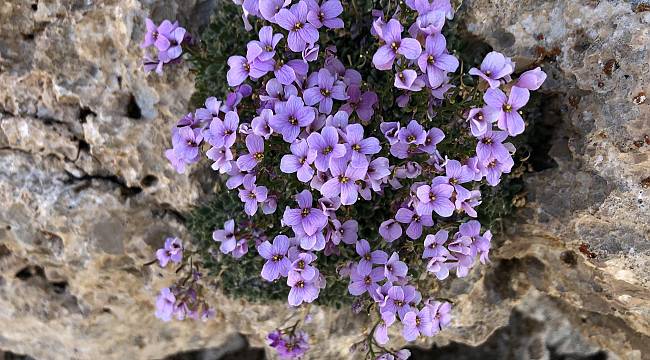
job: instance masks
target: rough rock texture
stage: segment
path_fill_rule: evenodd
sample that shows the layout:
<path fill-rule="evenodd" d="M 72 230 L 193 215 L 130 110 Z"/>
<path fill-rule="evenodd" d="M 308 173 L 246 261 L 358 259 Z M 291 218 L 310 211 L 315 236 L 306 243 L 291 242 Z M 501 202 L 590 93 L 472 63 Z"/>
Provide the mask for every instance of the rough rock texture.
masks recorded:
<path fill-rule="evenodd" d="M 162 324 L 153 317 L 153 299 L 172 274 L 143 265 L 168 234 L 185 235 L 180 214 L 211 188 L 200 169 L 188 176 L 175 175 L 161 155 L 168 142 L 168 126 L 185 111 L 194 84 L 188 69 L 181 66 L 161 77 L 143 75 L 139 63 L 144 16 L 169 17 L 200 26 L 214 7 L 215 1 L 187 0 L 147 1 L 7 0 L 0 4 L 0 23 L 0 163 L 0 345 L 0 349 L 41 359 L 157 358 L 194 349 L 210 349 L 214 359 L 242 344 L 237 332 L 247 335 L 252 346 L 261 346 L 263 333 L 292 313 L 282 305 L 252 306 L 217 295 L 211 300 L 223 310 L 215 322 Z M 650 354 L 650 138 L 650 103 L 642 94 L 650 94 L 650 12 L 635 12 L 639 2 L 578 0 L 465 0 L 461 16 L 469 31 L 484 38 L 494 48 L 516 57 L 522 67 L 540 60 L 550 76 L 543 88 L 542 112 L 546 138 L 537 154 L 547 166 L 528 177 L 527 202 L 516 221 L 498 238 L 491 265 L 478 269 L 466 279 L 447 281 L 440 285 L 440 295 L 455 300 L 457 312 L 453 327 L 436 338 L 437 351 L 492 354 L 500 358 L 529 359 L 619 357 L 623 359 L 644 359 Z M 364 321 L 342 312 L 315 308 L 311 327 L 315 359 L 343 359 Z"/>

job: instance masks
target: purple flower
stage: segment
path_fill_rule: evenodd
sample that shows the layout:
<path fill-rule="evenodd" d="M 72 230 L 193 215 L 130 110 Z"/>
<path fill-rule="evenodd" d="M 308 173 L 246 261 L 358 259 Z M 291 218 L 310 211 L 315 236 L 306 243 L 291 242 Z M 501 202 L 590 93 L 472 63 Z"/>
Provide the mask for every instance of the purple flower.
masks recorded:
<path fill-rule="evenodd" d="M 208 97 L 205 102 L 205 108 L 200 108 L 195 111 L 195 115 L 196 119 L 201 120 L 210 121 L 217 117 L 220 113 L 221 101 L 220 101 L 214 97 Z M 179 123 L 183 122 L 182 126 L 187 125 L 192 126 L 194 121 L 190 118 L 186 120 L 182 119 Z M 190 120 L 186 123 L 187 120 Z"/>
<path fill-rule="evenodd" d="M 293 335 L 286 335 L 281 342 L 276 347 L 276 349 L 280 358 L 300 358 L 309 350 L 308 338 L 307 334 L 303 331 L 298 331 Z"/>
<path fill-rule="evenodd" d="M 237 241 L 236 245 L 231 254 L 235 259 L 241 258 L 243 256 L 248 252 L 248 243 L 246 239 L 242 239 L 238 241 Z"/>
<path fill-rule="evenodd" d="M 394 219 L 390 219 L 381 223 L 379 228 L 379 232 L 383 239 L 387 241 L 387 242 L 391 242 L 399 238 L 402 234 L 402 229 L 400 225 Z"/>
<path fill-rule="evenodd" d="M 296 73 L 290 63 L 285 64 L 283 60 L 278 60 L 274 62 L 273 68 L 274 74 L 277 79 L 281 84 L 288 85 L 296 80 Z"/>
<path fill-rule="evenodd" d="M 339 132 L 343 134 L 343 131 L 347 126 L 349 122 L 349 115 L 347 112 L 343 111 L 338 111 L 336 114 L 328 116 L 326 119 L 326 124 L 327 126 L 331 126 L 341 131 Z"/>
<path fill-rule="evenodd" d="M 286 283 L 291 287 L 288 297 L 288 303 L 292 306 L 298 306 L 304 302 L 309 303 L 313 302 L 318 296 L 319 292 L 319 288 L 317 287 L 315 282 L 317 279 L 308 280 L 301 274 L 294 272 L 290 272 Z"/>
<path fill-rule="evenodd" d="M 371 251 L 369 243 L 364 239 L 357 241 L 355 248 L 357 253 L 361 258 L 356 269 L 360 275 L 365 275 L 369 274 L 372 269 L 373 265 L 380 264 L 382 265 L 386 263 L 388 259 L 388 255 L 384 251 L 380 250 Z"/>
<path fill-rule="evenodd" d="M 506 58 L 503 54 L 493 51 L 488 53 L 481 64 L 480 69 L 472 68 L 469 70 L 469 74 L 478 76 L 487 81 L 491 88 L 495 89 L 500 86 L 500 79 L 510 75 L 514 70 L 514 63 L 508 58 Z"/>
<path fill-rule="evenodd" d="M 384 157 L 379 157 L 372 160 L 369 164 L 367 172 L 367 182 L 369 182 L 373 190 L 377 192 L 381 191 L 381 184 L 384 183 L 391 172 L 389 166 L 389 160 Z"/>
<path fill-rule="evenodd" d="M 308 190 L 304 190 L 295 196 L 299 207 L 296 209 L 286 207 L 283 217 L 283 222 L 294 228 L 298 228 L 308 235 L 311 236 L 324 228 L 327 223 L 327 217 L 320 209 L 312 207 L 313 202 L 312 193 Z"/>
<path fill-rule="evenodd" d="M 448 239 L 448 231 L 444 230 L 439 230 L 435 235 L 431 234 L 427 235 L 425 239 L 424 246 L 424 251 L 422 257 L 424 259 L 435 257 L 448 256 L 449 252 L 444 246 Z"/>
<path fill-rule="evenodd" d="M 177 173 L 182 174 L 185 172 L 186 165 L 187 165 L 195 161 L 191 160 L 188 160 L 180 156 L 172 149 L 167 149 L 164 153 L 166 158 L 168 159 L 170 163 Z"/>
<path fill-rule="evenodd" d="M 179 238 L 167 238 L 163 248 L 156 251 L 156 256 L 158 260 L 161 267 L 165 267 L 170 260 L 176 264 L 180 263 L 183 257 L 183 249 L 181 241 Z"/>
<path fill-rule="evenodd" d="M 404 326 L 403 329 L 403 335 L 405 340 L 410 341 L 416 340 L 420 335 L 429 336 L 433 336 L 433 329 L 432 331 L 433 323 L 429 309 L 424 308 L 418 312 L 410 311 L 404 315 L 402 322 Z"/>
<path fill-rule="evenodd" d="M 333 243 L 338 244 L 342 241 L 343 243 L 348 244 L 353 244 L 357 241 L 358 237 L 358 222 L 355 220 L 347 220 L 342 224 L 337 219 L 332 221 L 334 227 L 332 232 L 331 239 Z"/>
<path fill-rule="evenodd" d="M 269 214 L 274 214 L 277 209 L 277 197 L 275 196 L 269 196 L 261 205 L 263 213 L 268 215 Z"/>
<path fill-rule="evenodd" d="M 381 312 L 381 320 L 378 326 L 377 326 L 373 335 L 378 344 L 383 345 L 389 342 L 388 334 L 388 328 L 394 323 L 396 318 L 393 312 Z"/>
<path fill-rule="evenodd" d="M 169 288 L 162 288 L 156 300 L 156 306 L 155 316 L 160 319 L 166 322 L 170 321 L 174 312 L 174 307 L 176 300 L 176 298 Z"/>
<path fill-rule="evenodd" d="M 367 274 L 363 274 L 359 271 L 358 266 L 352 268 L 350 276 L 351 281 L 348 287 L 349 293 L 354 296 L 359 296 L 367 292 L 371 294 L 375 293 L 378 288 L 377 282 L 378 282 L 384 279 L 384 269 L 379 267 L 369 270 Z"/>
<path fill-rule="evenodd" d="M 260 0 L 243 0 L 243 2 L 242 6 L 244 10 L 245 13 L 251 14 L 255 16 L 259 16 L 259 6 Z"/>
<path fill-rule="evenodd" d="M 478 166 L 481 171 L 485 176 L 488 183 L 492 186 L 496 186 L 500 181 L 501 174 L 505 173 L 509 173 L 514 165 L 513 159 L 509 156 L 506 158 L 497 158 L 492 156 L 488 158 L 479 162 Z"/>
<path fill-rule="evenodd" d="M 250 171 L 260 163 L 264 158 L 264 142 L 263 138 L 257 135 L 253 134 L 249 134 L 246 138 L 246 146 L 249 152 L 250 153 L 240 156 L 237 160 L 237 165 L 241 171 Z"/>
<path fill-rule="evenodd" d="M 424 81 L 419 78 L 415 70 L 410 69 L 406 69 L 396 73 L 394 82 L 394 86 L 397 88 L 415 92 L 420 91 L 425 85 Z"/>
<path fill-rule="evenodd" d="M 169 20 L 165 20 L 157 27 L 154 22 L 150 19 L 148 17 L 145 21 L 147 31 L 143 42 L 141 45 L 142 49 L 153 45 L 160 51 L 165 51 L 169 48 L 171 44 L 169 40 L 172 36 L 172 32 L 177 28 L 177 24 L 172 24 Z"/>
<path fill-rule="evenodd" d="M 539 89 L 547 77 L 547 74 L 538 67 L 532 70 L 529 70 L 520 75 L 520 76 L 515 84 L 515 86 L 533 91 Z"/>
<path fill-rule="evenodd" d="M 449 276 L 449 272 L 452 267 L 453 269 L 453 264 L 446 262 L 450 259 L 454 259 L 451 255 L 447 256 L 442 255 L 430 258 L 427 266 L 427 270 L 435 275 L 438 280 L 444 280 Z"/>
<path fill-rule="evenodd" d="M 225 120 L 223 121 L 217 118 L 213 119 L 210 125 L 209 131 L 205 135 L 207 141 L 215 147 L 223 147 L 230 148 L 235 142 L 237 134 L 237 130 L 239 125 L 239 117 L 237 113 L 233 111 L 229 111 L 225 116 Z"/>
<path fill-rule="evenodd" d="M 305 106 L 302 99 L 293 95 L 291 95 L 286 103 L 277 102 L 275 105 L 275 114 L 269 123 L 272 129 L 277 132 L 282 134 L 284 141 L 292 143 L 295 140 L 300 132 L 300 128 L 307 126 L 313 122 L 315 115 L 313 108 Z"/>
<path fill-rule="evenodd" d="M 264 61 L 272 59 L 275 55 L 275 48 L 278 43 L 284 36 L 281 34 L 273 34 L 273 30 L 271 26 L 265 26 L 260 29 L 259 34 L 259 41 L 252 41 L 263 51 L 257 56 L 260 60 Z"/>
<path fill-rule="evenodd" d="M 434 334 L 438 332 L 448 325 L 451 321 L 451 304 L 448 302 L 443 302 L 435 301 L 432 303 L 427 303 L 426 305 L 431 315 L 433 326 L 432 324 L 432 329 Z"/>
<path fill-rule="evenodd" d="M 230 219 L 224 223 L 224 229 L 218 229 L 213 232 L 212 236 L 213 240 L 221 243 L 220 247 L 220 251 L 225 254 L 232 252 L 237 246 L 237 241 L 235 235 L 235 225 L 234 220 Z"/>
<path fill-rule="evenodd" d="M 474 136 L 478 137 L 484 134 L 488 129 L 493 121 L 489 118 L 487 113 L 481 108 L 473 108 L 469 111 L 467 119 L 470 123 L 470 127 L 471 131 Z"/>
<path fill-rule="evenodd" d="M 330 170 L 333 177 L 322 185 L 320 191 L 323 196 L 330 197 L 341 196 L 341 205 L 350 205 L 356 202 L 358 194 L 358 189 L 355 181 L 364 179 L 367 169 L 366 167 L 355 167 L 347 163 L 341 159 L 333 159 L 330 163 Z"/>
<path fill-rule="evenodd" d="M 283 173 L 293 173 L 297 172 L 298 179 L 302 182 L 307 182 L 311 180 L 314 174 L 314 170 L 311 166 L 317 156 L 317 152 L 309 147 L 307 140 L 299 140 L 291 144 L 290 148 L 292 154 L 288 154 L 283 156 L 280 163 L 280 168 Z"/>
<path fill-rule="evenodd" d="M 150 73 L 151 71 L 155 71 L 158 75 L 162 75 L 163 71 L 164 62 L 158 58 L 159 59 L 153 59 L 146 51 L 143 57 L 143 67 L 146 74 Z"/>
<path fill-rule="evenodd" d="M 345 146 L 348 154 L 351 156 L 351 166 L 364 167 L 364 173 L 367 168 L 368 162 L 366 155 L 371 155 L 376 154 L 381 151 L 381 147 L 377 138 L 371 137 L 364 139 L 364 127 L 360 124 L 349 124 L 346 128 L 345 138 L 346 142 Z"/>
<path fill-rule="evenodd" d="M 407 127 L 402 129 L 398 131 L 397 137 L 399 141 L 409 144 L 414 144 L 419 145 L 424 144 L 426 139 L 427 135 L 422 126 L 415 120 L 411 120 Z"/>
<path fill-rule="evenodd" d="M 299 241 L 300 247 L 305 250 L 319 251 L 324 249 L 326 245 L 325 235 L 324 237 L 323 231 L 318 231 L 312 235 L 308 235 L 304 230 L 303 227 L 298 226 L 292 228 L 295 234 L 295 238 Z"/>
<path fill-rule="evenodd" d="M 262 0 L 259 5 L 259 11 L 263 18 L 275 24 L 275 17 L 277 13 L 287 5 L 287 1 L 286 3 L 285 0 Z"/>
<path fill-rule="evenodd" d="M 314 45 L 310 47 L 307 47 L 304 51 L 303 49 L 302 56 L 303 60 L 307 62 L 312 62 L 317 60 L 318 58 L 318 54 L 320 49 L 319 45 Z"/>
<path fill-rule="evenodd" d="M 176 27 L 172 33 L 170 39 L 170 47 L 165 51 L 159 53 L 159 57 L 163 62 L 167 63 L 179 58 L 182 53 L 182 43 L 186 38 L 186 29 L 180 27 Z"/>
<path fill-rule="evenodd" d="M 506 148 L 502 143 L 507 137 L 507 133 L 504 131 L 493 131 L 488 128 L 483 134 L 478 137 L 478 142 L 476 148 L 476 152 L 479 160 L 482 161 L 486 160 L 492 157 L 502 159 L 510 158 L 510 154 Z"/>
<path fill-rule="evenodd" d="M 456 200 L 462 201 L 470 197 L 469 191 L 460 185 L 469 182 L 473 180 L 474 174 L 470 167 L 465 165 L 461 165 L 460 161 L 454 160 L 448 160 L 445 166 L 446 174 L 447 179 L 449 184 L 453 186 L 456 193 Z"/>
<path fill-rule="evenodd" d="M 444 139 L 445 135 L 440 129 L 436 128 L 432 128 L 426 133 L 426 137 L 424 143 L 418 147 L 418 149 L 427 153 L 432 154 L 436 153 L 436 145 Z"/>
<path fill-rule="evenodd" d="M 401 39 L 401 35 L 403 28 L 397 19 L 392 19 L 382 27 L 381 34 L 378 34 L 385 44 L 381 46 L 373 56 L 373 63 L 376 68 L 380 70 L 387 70 L 391 69 L 397 54 L 403 55 L 408 59 L 412 60 L 418 58 L 421 52 L 421 46 L 417 40 L 410 38 Z"/>
<path fill-rule="evenodd" d="M 219 147 L 212 147 L 206 152 L 206 156 L 211 160 L 215 161 L 211 166 L 213 170 L 218 170 L 221 174 L 226 173 L 230 171 L 232 167 L 232 161 L 234 158 L 232 152 L 229 148 Z"/>
<path fill-rule="evenodd" d="M 193 129 L 188 126 L 177 128 L 177 131 L 172 136 L 172 144 L 174 152 L 178 157 L 191 162 L 199 156 L 199 146 L 203 140 L 203 136 L 200 129 Z"/>
<path fill-rule="evenodd" d="M 497 126 L 502 130 L 506 130 L 510 136 L 515 136 L 523 133 L 525 125 L 523 120 L 518 110 L 528 103 L 530 92 L 526 89 L 513 86 L 510 91 L 508 99 L 501 89 L 488 89 L 484 96 L 484 100 L 487 105 L 486 111 L 492 114 L 497 122 Z"/>
<path fill-rule="evenodd" d="M 399 141 L 398 136 L 400 132 L 401 126 L 399 122 L 381 122 L 380 125 L 380 129 L 388 141 L 391 146 Z"/>
<path fill-rule="evenodd" d="M 274 19 L 277 24 L 289 32 L 287 41 L 290 49 L 295 52 L 302 52 L 307 46 L 307 44 L 315 44 L 318 40 L 319 36 L 318 31 L 311 23 L 307 22 L 308 14 L 308 8 L 307 3 L 303 0 L 291 6 L 290 10 L 284 8 L 279 10 Z"/>
<path fill-rule="evenodd" d="M 345 145 L 338 143 L 339 139 L 338 131 L 333 126 L 326 126 L 322 129 L 320 134 L 315 132 L 310 134 L 307 140 L 307 142 L 312 150 L 316 152 L 315 165 L 318 170 L 323 172 L 329 170 L 330 159 L 334 158 L 335 159 L 345 156 L 346 152 Z"/>
<path fill-rule="evenodd" d="M 347 91 L 348 101 L 340 107 L 340 111 L 344 111 L 351 115 L 355 111 L 357 115 L 362 121 L 370 121 L 374 113 L 374 108 L 378 102 L 378 97 L 376 93 L 371 91 L 361 93 L 359 85 L 355 84 L 348 85 Z"/>
<path fill-rule="evenodd" d="M 429 227 L 434 225 L 431 214 L 422 213 L 424 214 L 420 215 L 407 208 L 400 208 L 397 212 L 395 218 L 399 223 L 409 224 L 406 233 L 411 239 L 417 239 L 422 235 L 423 226 Z M 452 208 L 453 212 L 453 204 L 447 199 Z M 450 193 L 451 196 L 451 190 Z"/>
<path fill-rule="evenodd" d="M 227 73 L 228 86 L 236 86 L 242 83 L 249 77 L 256 79 L 262 77 L 268 72 L 273 70 L 273 63 L 268 61 L 262 61 L 257 58 L 263 51 L 261 47 L 251 41 L 247 46 L 247 53 L 245 57 L 235 55 L 230 57 L 227 62 L 230 68 Z"/>
<path fill-rule="evenodd" d="M 318 273 L 317 269 L 314 266 L 310 265 L 315 259 L 316 261 L 316 256 L 310 253 L 299 253 L 293 262 L 292 262 L 290 271 L 299 273 L 303 278 L 309 281 L 315 278 Z"/>
<path fill-rule="evenodd" d="M 486 231 L 482 237 L 480 233 L 481 224 L 476 220 L 471 220 L 460 225 L 457 236 L 463 236 L 469 238 L 471 242 L 470 248 L 471 250 L 471 254 L 474 258 L 477 254 L 481 254 L 481 262 L 486 262 L 490 247 L 490 243 L 492 235 L 490 231 Z"/>
<path fill-rule="evenodd" d="M 331 29 L 337 29 L 345 27 L 344 26 L 343 20 L 337 17 L 343 12 L 343 8 L 339 0 L 327 0 L 318 6 L 318 2 L 313 0 L 307 0 L 309 11 L 306 19 L 315 27 L 318 28 L 324 26 Z"/>
<path fill-rule="evenodd" d="M 420 11 L 420 16 L 418 16 L 414 25 L 422 32 L 428 35 L 432 35 L 440 32 L 444 26 L 445 22 L 445 13 L 441 11 L 432 10 L 430 11 Z"/>
<path fill-rule="evenodd" d="M 344 82 L 336 81 L 335 77 L 326 69 L 320 69 L 317 75 L 318 80 L 316 86 L 306 89 L 303 96 L 306 104 L 311 106 L 319 102 L 319 112 L 326 114 L 330 114 L 333 106 L 333 99 L 339 100 L 343 100 L 347 99 Z"/>
<path fill-rule="evenodd" d="M 407 297 L 406 290 L 405 292 L 406 287 L 396 286 L 391 286 L 388 290 L 385 298 L 380 304 L 380 310 L 382 313 L 386 312 L 395 313 L 397 312 L 401 319 L 411 308 Z M 412 293 L 408 294 L 412 297 L 415 295 Z"/>
<path fill-rule="evenodd" d="M 254 117 L 251 123 L 253 134 L 263 137 L 264 139 L 268 139 L 273 132 L 269 125 L 269 123 L 273 116 L 273 111 L 270 109 L 263 109 L 258 116 Z"/>
<path fill-rule="evenodd" d="M 470 193 L 470 197 L 461 201 L 459 206 L 459 201 L 456 201 L 456 208 L 461 210 L 465 212 L 468 216 L 473 217 L 477 217 L 477 211 L 473 208 L 481 204 L 481 194 L 479 190 L 471 190 Z"/>
<path fill-rule="evenodd" d="M 267 199 L 268 189 L 264 186 L 256 186 L 254 177 L 244 177 L 244 181 L 243 183 L 244 189 L 239 189 L 239 197 L 241 201 L 245 203 L 245 211 L 248 215 L 253 216 L 257 211 L 258 207 L 258 203 L 262 203 Z"/>
<path fill-rule="evenodd" d="M 425 215 L 431 215 L 434 210 L 439 215 L 443 217 L 448 217 L 452 215 L 455 208 L 454 204 L 452 203 L 450 199 L 454 190 L 454 187 L 448 184 L 434 182 L 430 185 L 422 185 L 417 188 L 416 192 L 418 200 L 416 207 L 418 214 Z"/>
<path fill-rule="evenodd" d="M 262 278 L 268 281 L 273 281 L 282 276 L 283 277 L 287 276 L 291 267 L 291 262 L 286 255 L 289 248 L 289 240 L 287 236 L 283 235 L 277 235 L 274 239 L 272 245 L 267 239 L 256 248 L 260 256 L 267 260 L 264 265 L 261 274 Z"/>
<path fill-rule="evenodd" d="M 395 251 L 391 256 L 386 262 L 384 268 L 384 274 L 388 281 L 395 282 L 406 276 L 408 269 L 407 265 L 403 262 L 399 260 L 399 256 Z"/>
<path fill-rule="evenodd" d="M 418 59 L 418 66 L 423 73 L 426 73 L 429 81 L 429 85 L 433 88 L 437 88 L 445 82 L 446 78 L 446 73 L 456 71 L 459 65 L 459 61 L 453 56 L 447 53 L 446 44 L 446 39 L 442 34 L 438 33 L 438 34 L 427 36 L 424 50 Z"/>

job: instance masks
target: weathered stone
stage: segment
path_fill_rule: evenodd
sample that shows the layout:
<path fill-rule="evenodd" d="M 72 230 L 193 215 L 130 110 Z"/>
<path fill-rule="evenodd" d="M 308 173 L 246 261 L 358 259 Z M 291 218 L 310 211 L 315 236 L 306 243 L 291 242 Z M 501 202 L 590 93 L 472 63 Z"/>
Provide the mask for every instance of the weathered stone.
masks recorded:
<path fill-rule="evenodd" d="M 235 333 L 245 334 L 253 347 L 263 347 L 263 335 L 294 313 L 283 304 L 253 305 L 216 294 L 210 300 L 220 309 L 217 319 L 206 323 L 182 322 L 163 324 L 153 317 L 153 301 L 158 290 L 168 284 L 173 271 L 143 266 L 167 235 L 187 236 L 179 215 L 211 190 L 208 171 L 198 168 L 188 176 L 174 174 L 161 153 L 169 146 L 168 129 L 185 112 L 194 81 L 186 66 L 179 66 L 161 77 L 144 75 L 140 66 L 142 32 L 145 16 L 177 18 L 197 30 L 218 3 L 212 0 L 116 1 L 93 2 L 69 0 L 38 1 L 8 0 L 0 6 L 0 30 L 0 185 L 0 349 L 41 359 L 157 358 L 194 349 L 232 349 Z M 455 301 L 454 325 L 433 339 L 437 346 L 465 346 L 476 354 L 494 345 L 496 356 L 526 359 L 606 353 L 612 358 L 641 359 L 650 352 L 650 274 L 650 218 L 648 189 L 644 182 L 650 175 L 650 102 L 640 100 L 640 93 L 650 94 L 650 12 L 633 12 L 638 4 L 621 1 L 562 0 L 548 1 L 465 0 L 459 16 L 471 32 L 498 50 L 513 56 L 523 69 L 539 62 L 550 77 L 541 90 L 545 98 L 539 111 L 549 136 L 539 155 L 539 171 L 527 176 L 527 205 L 496 239 L 491 265 L 476 268 L 467 278 L 446 280 L 437 285 L 440 296 Z M 306 328 L 311 334 L 314 359 L 358 358 L 347 351 L 368 324 L 344 311 L 312 307 L 313 320 Z"/>

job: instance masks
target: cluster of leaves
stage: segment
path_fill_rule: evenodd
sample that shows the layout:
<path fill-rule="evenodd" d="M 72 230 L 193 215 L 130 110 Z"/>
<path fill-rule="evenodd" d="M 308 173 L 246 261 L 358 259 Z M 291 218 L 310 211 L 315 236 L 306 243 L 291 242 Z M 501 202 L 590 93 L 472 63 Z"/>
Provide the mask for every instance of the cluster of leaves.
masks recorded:
<path fill-rule="evenodd" d="M 373 70 L 371 59 L 378 46 L 376 39 L 370 33 L 373 18 L 370 14 L 373 9 L 383 9 L 387 12 L 394 11 L 399 2 L 388 0 L 351 0 L 342 2 L 345 9 L 342 15 L 346 27 L 333 34 L 321 34 L 321 44 L 336 44 L 338 57 L 346 67 L 355 69 L 361 73 L 369 88 L 378 93 L 380 109 L 375 112 L 375 122 L 416 119 L 427 128 L 435 126 L 443 130 L 447 137 L 438 147 L 441 152 L 461 161 L 471 156 L 476 142 L 462 116 L 462 111 L 480 104 L 480 96 L 476 96 L 473 79 L 458 72 L 452 82 L 457 85 L 450 93 L 433 118 L 427 118 L 428 98 L 422 94 L 414 94 L 407 108 L 399 108 L 394 101 L 393 75 L 389 72 Z M 214 198 L 194 209 L 189 215 L 187 224 L 193 236 L 193 241 L 204 256 L 203 265 L 217 280 L 217 284 L 226 294 L 254 301 L 285 300 L 289 288 L 282 282 L 268 283 L 259 276 L 264 260 L 254 252 L 255 239 L 249 240 L 249 253 L 238 260 L 220 254 L 212 238 L 212 232 L 217 228 L 221 228 L 226 220 L 233 219 L 239 228 L 252 221 L 244 212 L 236 191 L 229 191 L 219 183 Z M 241 7 L 224 0 L 215 13 L 211 24 L 201 36 L 201 46 L 189 54 L 196 74 L 196 91 L 192 98 L 195 106 L 200 107 L 208 96 L 224 98 L 229 90 L 226 83 L 227 59 L 230 55 L 241 53 L 248 41 L 255 37 L 261 23 L 251 17 L 252 32 L 245 31 L 241 18 Z M 498 231 L 500 222 L 514 210 L 512 199 L 523 189 L 522 171 L 514 171 L 508 176 L 504 176 L 499 187 L 481 186 L 483 204 L 478 207 L 479 219 L 484 226 Z M 340 256 L 319 256 L 316 265 L 327 278 L 327 285 L 317 300 L 318 304 L 338 307 L 353 300 L 347 293 L 348 280 L 337 276 L 337 269 L 347 261 L 356 258 L 353 247 L 340 247 Z M 378 235 L 377 230 L 381 222 L 392 217 L 396 210 L 388 200 L 396 196 L 374 197 L 372 202 L 361 201 L 350 207 L 340 220 L 355 219 L 359 222 L 359 238 L 375 239 Z M 477 65 L 490 48 L 462 31 L 463 25 L 455 20 L 448 24 L 445 31 L 449 47 L 460 59 L 464 70 Z M 295 207 L 289 195 L 279 200 L 277 212 L 273 215 L 257 216 L 253 218 L 255 228 L 264 229 L 269 239 L 280 233 L 280 219 L 285 206 Z M 408 241 L 401 245 L 412 262 L 418 263 L 422 245 Z M 296 179 L 286 185 L 285 194 L 294 194 L 303 189 Z M 515 157 L 518 167 L 523 167 L 527 150 Z M 526 136 L 521 136 L 515 145 L 520 149 L 525 149 Z M 377 128 L 365 136 L 384 137 Z"/>

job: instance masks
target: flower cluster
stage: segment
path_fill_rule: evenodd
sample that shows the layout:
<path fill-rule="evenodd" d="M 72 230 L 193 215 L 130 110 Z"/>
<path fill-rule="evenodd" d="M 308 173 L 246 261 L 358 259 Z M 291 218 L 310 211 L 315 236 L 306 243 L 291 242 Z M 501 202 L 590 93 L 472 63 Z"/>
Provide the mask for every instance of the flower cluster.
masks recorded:
<path fill-rule="evenodd" d="M 179 320 L 183 320 L 187 318 L 207 320 L 215 315 L 215 311 L 207 303 L 203 297 L 203 289 L 199 282 L 202 276 L 198 269 L 191 267 L 185 278 L 177 284 L 167 288 L 163 288 L 157 298 L 155 306 L 155 316 L 164 321 L 169 321 L 173 318 Z M 161 268 L 166 267 L 170 262 L 176 264 L 182 264 L 184 257 L 184 248 L 179 238 L 167 238 L 164 243 L 164 247 L 156 251 L 156 255 L 157 261 Z M 183 267 L 182 265 L 178 270 L 180 271 Z M 156 262 L 155 260 L 149 264 Z"/>
<path fill-rule="evenodd" d="M 157 74 L 162 74 L 164 65 L 170 64 L 179 61 L 183 52 L 183 45 L 190 39 L 185 28 L 178 26 L 178 22 L 173 23 L 168 20 L 164 20 L 160 25 L 156 26 L 151 19 L 147 18 L 145 22 L 147 31 L 143 42 L 140 47 L 145 49 L 153 46 L 157 50 L 156 58 L 145 52 L 144 61 L 144 69 L 147 73 L 155 70 Z"/>
<path fill-rule="evenodd" d="M 275 330 L 267 335 L 267 344 L 276 350 L 280 358 L 295 358 L 300 357 L 306 353 L 309 349 L 308 336 L 306 332 L 302 331 L 293 331 L 291 332 L 279 330 Z"/>
<path fill-rule="evenodd" d="M 399 320 L 405 341 L 436 334 L 451 323 L 451 302 L 434 299 L 421 284 L 421 269 L 444 281 L 452 272 L 463 278 L 477 262 L 488 263 L 492 232 L 482 229 L 476 209 L 481 203 L 481 185 L 495 186 L 513 169 L 515 148 L 507 139 L 523 133 L 525 126 L 521 110 L 529 101 L 530 92 L 539 88 L 547 75 L 539 68 L 525 72 L 514 80 L 514 61 L 497 52 L 488 53 L 480 66 L 456 76 L 461 61 L 448 48 L 443 29 L 446 21 L 453 19 L 454 11 L 449 0 L 410 0 L 389 18 L 375 10 L 371 32 L 379 41 L 371 63 L 379 71 L 394 71 L 395 102 L 399 108 L 416 107 L 405 116 L 385 119 L 384 105 L 359 70 L 343 64 L 334 45 L 318 43 L 345 25 L 340 17 L 346 4 L 336 0 L 245 0 L 241 3 L 247 27 L 253 28 L 248 18 L 253 16 L 260 27 L 256 37 L 246 44 L 245 55 L 232 55 L 228 60 L 227 82 L 232 91 L 222 100 L 209 96 L 204 106 L 184 116 L 172 128 L 172 147 L 164 153 L 179 174 L 206 154 L 225 189 L 236 193 L 241 204 L 240 214 L 229 214 L 224 224 L 211 235 L 220 250 L 212 256 L 218 261 L 258 258 L 261 279 L 285 286 L 288 304 L 295 307 L 315 302 L 332 282 L 344 282 L 349 294 L 374 312 L 375 326 L 367 344 L 367 353 L 377 359 L 406 359 L 408 350 L 393 351 L 383 347 L 388 341 L 388 329 Z M 307 334 L 293 327 L 286 331 L 278 330 L 268 335 L 269 344 L 283 357 L 300 357 L 308 348 Z M 451 110 L 473 145 L 461 153 L 447 146 L 443 113 L 449 98 L 466 97 Z M 166 320 L 179 313 L 180 304 L 195 304 L 197 297 L 181 286 L 161 291 L 157 315 Z M 160 265 L 183 260 L 182 246 L 172 240 L 157 254 Z M 160 28 L 148 27 L 146 44 L 158 45 L 158 38 L 177 27 L 163 23 Z M 197 305 L 186 305 L 186 316 L 196 316 Z M 369 221 L 358 216 L 368 209 L 375 213 Z M 412 99 L 425 97 L 424 106 Z M 336 270 L 326 266 L 336 261 Z"/>

